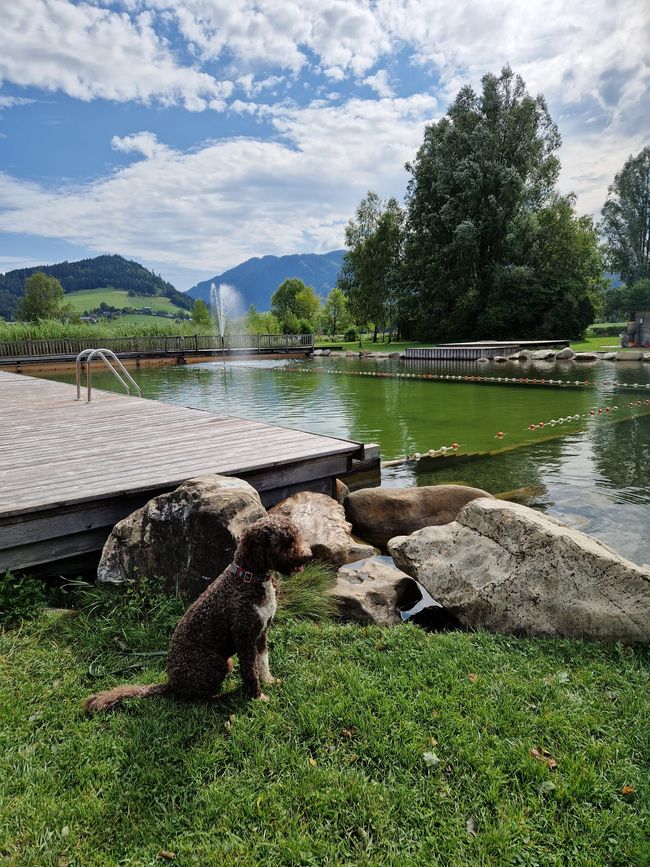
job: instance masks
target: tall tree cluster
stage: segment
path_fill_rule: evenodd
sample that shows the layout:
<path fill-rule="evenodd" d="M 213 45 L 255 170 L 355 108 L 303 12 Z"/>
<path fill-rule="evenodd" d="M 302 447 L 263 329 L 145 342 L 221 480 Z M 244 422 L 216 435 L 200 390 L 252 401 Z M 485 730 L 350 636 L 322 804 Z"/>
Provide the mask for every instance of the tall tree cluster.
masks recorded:
<path fill-rule="evenodd" d="M 650 146 L 646 146 L 639 154 L 628 159 L 608 190 L 608 197 L 602 209 L 601 229 L 605 239 L 606 256 L 611 270 L 620 272 L 622 280 L 629 286 L 642 279 L 650 277 Z"/>
<path fill-rule="evenodd" d="M 468 86 L 461 89 L 444 118 L 425 127 L 423 143 L 407 169 L 410 175 L 404 213 L 394 200 L 383 205 L 375 194 L 368 193 L 346 231 L 347 253 L 340 279 L 353 311 L 390 308 L 397 321 L 420 339 L 445 340 L 493 338 L 574 337 L 594 320 L 600 301 L 602 268 L 596 231 L 590 218 L 576 216 L 573 196 L 560 196 L 556 186 L 560 166 L 557 153 L 562 141 L 542 96 L 528 95 L 524 81 L 507 66 L 499 75 L 484 75 L 480 94 Z M 382 219 L 391 224 L 391 234 Z"/>

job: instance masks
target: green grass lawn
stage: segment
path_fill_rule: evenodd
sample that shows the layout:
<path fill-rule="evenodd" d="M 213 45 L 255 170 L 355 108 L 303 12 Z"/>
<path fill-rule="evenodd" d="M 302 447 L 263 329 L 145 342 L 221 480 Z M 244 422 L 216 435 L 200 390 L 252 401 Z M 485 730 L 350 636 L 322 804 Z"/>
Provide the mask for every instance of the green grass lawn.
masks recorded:
<path fill-rule="evenodd" d="M 92 679 L 87 667 L 101 652 L 110 671 L 134 662 L 116 655 L 126 648 L 144 651 L 162 649 L 181 609 L 168 600 L 138 618 L 136 604 L 70 615 L 47 613 L 0 634 L 0 861 L 12 865 L 158 865 L 166 861 L 181 865 L 613 865 L 648 865 L 648 699 L 650 683 L 647 651 L 569 641 L 524 640 L 487 634 L 430 634 L 408 625 L 390 630 L 285 619 L 271 631 L 271 666 L 283 682 L 270 688 L 270 703 L 242 701 L 236 668 L 227 685 L 228 701 L 208 707 L 157 699 L 134 701 L 110 715 L 85 718 L 80 703 L 88 693 L 126 681 L 155 682 L 163 677 L 163 661 L 154 658 L 146 669 Z"/>
<path fill-rule="evenodd" d="M 80 312 L 97 308 L 102 301 L 111 306 L 118 308 L 129 307 L 142 308 L 146 306 L 156 311 L 166 311 L 172 313 L 178 313 L 181 309 L 172 303 L 166 296 L 129 296 L 126 290 L 102 288 L 66 293 L 64 300 L 72 305 L 75 311 Z"/>
<path fill-rule="evenodd" d="M 583 341 L 572 341 L 570 345 L 574 351 L 621 351 L 620 340 L 614 336 L 587 336 Z"/>

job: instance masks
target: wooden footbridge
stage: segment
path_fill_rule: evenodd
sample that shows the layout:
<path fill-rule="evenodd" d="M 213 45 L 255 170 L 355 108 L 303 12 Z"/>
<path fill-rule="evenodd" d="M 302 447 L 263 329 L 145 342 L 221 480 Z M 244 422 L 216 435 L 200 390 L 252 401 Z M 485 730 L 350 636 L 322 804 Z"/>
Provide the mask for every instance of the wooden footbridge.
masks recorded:
<path fill-rule="evenodd" d="M 263 503 L 268 506 L 301 489 L 333 493 L 336 478 L 369 461 L 379 463 L 378 448 L 263 423 L 94 389 L 91 402 L 76 399 L 76 386 L 0 371 L 0 572 L 47 566 L 47 572 L 64 572 L 89 554 L 96 558 L 115 523 L 159 493 L 170 491 L 186 480 L 209 472 L 243 477 L 259 491 Z"/>

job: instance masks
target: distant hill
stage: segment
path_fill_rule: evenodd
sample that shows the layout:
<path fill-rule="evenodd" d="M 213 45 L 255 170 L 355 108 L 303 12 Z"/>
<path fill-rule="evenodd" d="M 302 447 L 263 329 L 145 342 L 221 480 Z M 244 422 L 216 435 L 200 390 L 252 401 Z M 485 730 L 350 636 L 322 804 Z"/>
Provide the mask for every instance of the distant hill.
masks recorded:
<path fill-rule="evenodd" d="M 137 296 L 165 296 L 174 306 L 189 310 L 194 302 L 184 293 L 178 292 L 174 286 L 133 260 L 128 260 L 118 255 L 104 255 L 74 262 L 66 262 L 14 270 L 0 276 L 0 316 L 9 319 L 14 318 L 19 300 L 23 296 L 25 282 L 33 273 L 40 271 L 57 278 L 61 283 L 66 293 L 103 288 L 116 289 L 135 292 Z"/>
<path fill-rule="evenodd" d="M 271 296 L 282 282 L 288 278 L 299 278 L 306 284 L 313 287 L 317 293 L 325 297 L 336 284 L 337 277 L 346 251 L 338 250 L 325 254 L 301 254 L 281 256 L 267 256 L 250 259 L 237 266 L 198 284 L 187 291 L 192 298 L 200 298 L 209 302 L 210 284 L 226 283 L 237 289 L 243 297 L 246 306 L 253 304 L 259 310 L 269 310 L 271 306 Z"/>

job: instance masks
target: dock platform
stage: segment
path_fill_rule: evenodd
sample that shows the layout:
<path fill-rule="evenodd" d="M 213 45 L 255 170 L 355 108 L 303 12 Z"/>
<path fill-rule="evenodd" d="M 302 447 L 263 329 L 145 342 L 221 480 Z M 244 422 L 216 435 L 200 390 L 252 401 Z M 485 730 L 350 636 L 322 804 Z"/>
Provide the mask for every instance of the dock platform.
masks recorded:
<path fill-rule="evenodd" d="M 336 479 L 373 456 L 379 464 L 379 456 L 362 444 L 240 418 L 94 389 L 92 402 L 76 401 L 76 386 L 0 371 L 0 574 L 8 569 L 23 570 L 48 564 L 48 571 L 65 571 L 65 564 L 92 554 L 97 557 L 114 524 L 158 494 L 170 491 L 188 479 L 209 473 L 242 477 L 257 489 L 266 507 L 301 489 L 333 494 Z"/>
<path fill-rule="evenodd" d="M 407 348 L 405 352 L 405 360 L 464 361 L 474 361 L 480 358 L 492 358 L 496 356 L 508 356 L 519 352 L 524 349 L 550 349 L 559 350 L 569 346 L 569 340 L 513 340 L 509 341 L 486 341 L 442 344 L 434 347 L 425 347 Z"/>

